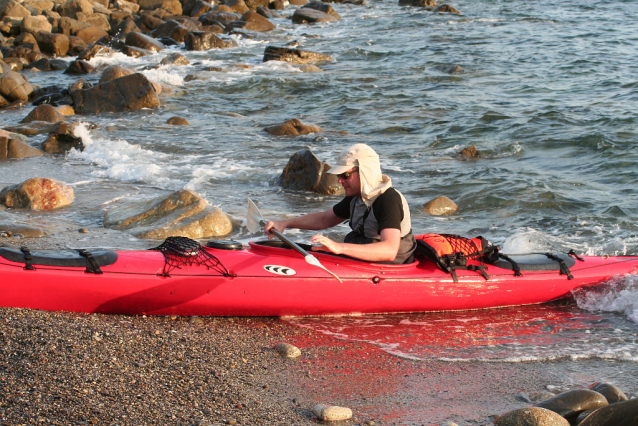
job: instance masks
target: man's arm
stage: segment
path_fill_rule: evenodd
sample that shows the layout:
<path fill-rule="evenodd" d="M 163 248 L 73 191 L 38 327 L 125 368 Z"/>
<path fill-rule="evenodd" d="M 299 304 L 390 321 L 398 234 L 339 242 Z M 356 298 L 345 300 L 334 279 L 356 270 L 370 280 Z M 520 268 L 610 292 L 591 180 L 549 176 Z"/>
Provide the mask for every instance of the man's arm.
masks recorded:
<path fill-rule="evenodd" d="M 330 228 L 339 224 L 346 220 L 334 214 L 334 210 L 330 209 L 325 211 L 313 213 L 307 215 L 285 220 L 275 221 L 269 221 L 264 228 L 270 239 L 272 236 L 269 231 L 273 228 L 281 232 L 288 228 L 292 228 L 310 230 L 320 230 Z"/>
<path fill-rule="evenodd" d="M 318 234 L 311 238 L 311 242 L 321 244 L 321 247 L 313 247 L 312 250 L 322 250 L 329 251 L 335 254 L 342 254 L 364 260 L 373 262 L 388 261 L 393 261 L 396 257 L 400 248 L 401 232 L 399 229 L 391 228 L 382 229 L 380 235 L 382 241 L 370 244 L 360 244 L 338 243 L 322 235 Z"/>

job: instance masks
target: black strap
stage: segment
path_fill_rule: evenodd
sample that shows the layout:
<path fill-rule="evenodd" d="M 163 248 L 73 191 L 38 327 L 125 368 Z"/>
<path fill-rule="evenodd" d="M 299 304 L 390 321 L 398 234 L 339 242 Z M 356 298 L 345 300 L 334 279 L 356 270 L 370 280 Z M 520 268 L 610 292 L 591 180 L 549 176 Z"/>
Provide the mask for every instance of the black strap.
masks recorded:
<path fill-rule="evenodd" d="M 574 279 L 569 269 L 563 260 L 556 256 L 551 253 L 544 253 L 548 258 L 553 260 L 559 263 L 560 269 L 560 274 L 563 275 L 567 275 L 569 280 L 570 280 Z"/>
<path fill-rule="evenodd" d="M 33 260 L 32 255 L 28 247 L 26 246 L 22 246 L 20 250 L 21 250 L 24 255 L 25 261 L 25 265 L 24 270 L 34 270 L 37 269 L 33 266 L 32 261 Z"/>
<path fill-rule="evenodd" d="M 479 271 L 485 279 L 485 280 L 489 280 L 490 277 L 489 276 L 486 271 L 487 267 L 484 265 L 468 265 L 467 268 L 468 270 L 475 271 Z"/>
<path fill-rule="evenodd" d="M 584 258 L 578 256 L 573 249 L 568 252 L 568 255 L 572 256 L 578 260 L 580 261 L 584 261 Z"/>
<path fill-rule="evenodd" d="M 476 271 L 480 272 L 483 277 L 487 280 L 490 278 L 486 271 L 487 267 L 484 265 L 471 265 L 463 266 L 451 265 L 449 272 L 452 276 L 455 283 L 458 283 L 458 278 L 456 270 L 463 270 Z"/>
<path fill-rule="evenodd" d="M 358 229 L 356 232 L 360 234 L 365 236 L 365 231 L 364 226 L 365 228 L 365 222 L 370 213 L 371 209 L 371 207 L 368 207 L 363 216 L 362 220 Z"/>
<path fill-rule="evenodd" d="M 508 256 L 499 252 L 498 256 L 503 259 L 510 263 L 514 272 L 514 276 L 517 277 L 523 276 L 524 275 L 520 272 L 520 268 L 516 262 Z"/>
<path fill-rule="evenodd" d="M 87 267 L 85 271 L 85 273 L 99 274 L 103 274 L 97 262 L 91 253 L 84 249 L 77 249 L 77 250 L 79 254 L 87 259 Z"/>

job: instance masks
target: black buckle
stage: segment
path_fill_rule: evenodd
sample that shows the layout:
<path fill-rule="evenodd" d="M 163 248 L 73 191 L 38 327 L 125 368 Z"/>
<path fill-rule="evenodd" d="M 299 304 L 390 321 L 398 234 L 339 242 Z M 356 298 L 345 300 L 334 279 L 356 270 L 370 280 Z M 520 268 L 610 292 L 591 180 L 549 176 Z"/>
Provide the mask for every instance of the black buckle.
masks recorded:
<path fill-rule="evenodd" d="M 574 278 L 571 273 L 564 261 L 557 256 L 552 254 L 553 253 L 544 253 L 548 258 L 553 260 L 559 263 L 560 269 L 560 274 L 563 275 L 567 275 L 568 279 L 571 280 Z"/>
<path fill-rule="evenodd" d="M 97 263 L 97 262 L 91 253 L 84 249 L 76 249 L 79 254 L 87 259 L 87 267 L 85 271 L 85 273 L 99 274 L 103 274 Z"/>
<path fill-rule="evenodd" d="M 584 258 L 578 256 L 572 248 L 567 254 L 574 257 L 575 258 L 580 261 L 584 261 Z"/>
<path fill-rule="evenodd" d="M 32 263 L 33 259 L 32 255 L 29 248 L 26 246 L 22 246 L 20 249 L 23 254 L 24 254 L 25 260 L 25 265 L 24 270 L 36 270 Z"/>

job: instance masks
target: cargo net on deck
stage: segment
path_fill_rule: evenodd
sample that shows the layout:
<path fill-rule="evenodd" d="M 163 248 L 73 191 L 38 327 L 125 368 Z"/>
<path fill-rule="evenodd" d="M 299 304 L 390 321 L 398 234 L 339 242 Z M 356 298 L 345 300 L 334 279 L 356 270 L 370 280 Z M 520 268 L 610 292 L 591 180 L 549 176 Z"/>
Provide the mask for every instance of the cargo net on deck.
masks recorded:
<path fill-rule="evenodd" d="M 181 269 L 182 266 L 190 266 L 194 265 L 203 266 L 213 270 L 226 277 L 233 276 L 221 262 L 218 258 L 206 251 L 198 242 L 188 238 L 176 236 L 177 237 L 169 237 L 160 245 L 149 250 L 161 251 L 164 255 L 165 261 L 161 276 L 170 276 L 170 272 L 176 269 Z"/>

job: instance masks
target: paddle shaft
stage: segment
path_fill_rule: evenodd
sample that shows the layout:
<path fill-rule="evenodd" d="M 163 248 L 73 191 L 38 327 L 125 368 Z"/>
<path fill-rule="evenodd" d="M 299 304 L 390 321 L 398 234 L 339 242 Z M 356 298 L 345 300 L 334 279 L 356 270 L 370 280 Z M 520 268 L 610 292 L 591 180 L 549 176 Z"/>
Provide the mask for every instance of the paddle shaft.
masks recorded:
<path fill-rule="evenodd" d="M 292 247 L 292 248 L 305 257 L 309 255 L 309 253 L 303 249 L 297 244 L 290 240 L 277 230 L 273 228 L 271 228 L 269 232 L 275 235 L 280 239 Z M 263 219 L 262 218 L 259 222 L 260 226 L 265 226 L 268 222 Z"/>

